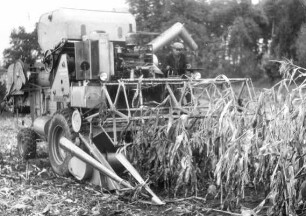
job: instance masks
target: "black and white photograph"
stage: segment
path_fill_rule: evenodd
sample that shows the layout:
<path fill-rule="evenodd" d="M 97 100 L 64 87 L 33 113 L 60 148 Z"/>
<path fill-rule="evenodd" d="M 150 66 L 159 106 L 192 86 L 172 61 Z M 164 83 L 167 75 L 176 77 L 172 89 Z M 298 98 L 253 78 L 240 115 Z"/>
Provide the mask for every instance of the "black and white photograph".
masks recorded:
<path fill-rule="evenodd" d="M 6 216 L 175 216 L 306 216 L 306 0 L 84 0 L 17 0 L 1 2 L 0 12 L 0 215 Z"/>

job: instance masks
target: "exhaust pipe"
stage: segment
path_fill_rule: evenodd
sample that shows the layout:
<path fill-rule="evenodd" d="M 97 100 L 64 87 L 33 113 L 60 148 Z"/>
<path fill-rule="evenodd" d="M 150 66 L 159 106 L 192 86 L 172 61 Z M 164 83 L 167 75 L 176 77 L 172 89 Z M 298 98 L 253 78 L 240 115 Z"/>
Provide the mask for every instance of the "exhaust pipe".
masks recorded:
<path fill-rule="evenodd" d="M 149 43 L 148 45 L 151 45 L 153 50 L 153 53 L 157 52 L 160 49 L 165 45 L 171 42 L 175 37 L 180 36 L 181 39 L 194 51 L 198 49 L 198 47 L 197 45 L 182 23 L 177 22 L 171 27 Z"/>

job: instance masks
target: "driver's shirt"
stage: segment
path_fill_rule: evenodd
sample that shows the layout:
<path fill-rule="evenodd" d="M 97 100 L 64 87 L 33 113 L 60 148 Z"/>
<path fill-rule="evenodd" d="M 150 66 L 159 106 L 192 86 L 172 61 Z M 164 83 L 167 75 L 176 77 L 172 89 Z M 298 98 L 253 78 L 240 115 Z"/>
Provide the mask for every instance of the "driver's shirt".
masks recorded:
<path fill-rule="evenodd" d="M 173 74 L 169 74 L 172 75 L 180 75 L 178 76 L 185 74 L 185 73 L 187 66 L 187 61 L 185 55 L 182 53 L 181 53 L 178 55 L 177 56 L 172 53 L 171 53 L 166 57 L 165 66 L 170 66 Z"/>

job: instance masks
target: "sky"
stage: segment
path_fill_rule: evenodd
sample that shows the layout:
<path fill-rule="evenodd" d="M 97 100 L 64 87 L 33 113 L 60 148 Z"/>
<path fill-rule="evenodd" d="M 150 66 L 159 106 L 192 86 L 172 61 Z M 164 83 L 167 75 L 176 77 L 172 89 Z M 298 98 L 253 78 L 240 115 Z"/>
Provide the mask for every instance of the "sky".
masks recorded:
<path fill-rule="evenodd" d="M 2 60 L 2 54 L 4 49 L 10 47 L 9 40 L 10 35 L 11 31 L 15 28 L 16 29 L 20 26 L 24 26 L 27 32 L 30 32 L 34 30 L 35 25 L 39 20 L 40 16 L 45 13 L 55 10 L 62 7 L 69 8 L 89 9 L 98 10 L 111 10 L 115 8 L 120 9 L 128 9 L 128 5 L 126 4 L 126 0 L 54 0 L 50 1 L 42 0 L 7 0 L 2 2 L 0 9 L 0 65 Z"/>
<path fill-rule="evenodd" d="M 126 4 L 126 0 L 54 0 L 50 1 L 42 0 L 6 0 L 1 4 L 0 11 L 0 66 L 2 61 L 2 54 L 4 49 L 10 47 L 9 41 L 9 37 L 11 32 L 14 28 L 16 29 L 20 26 L 24 26 L 27 32 L 30 32 L 34 30 L 35 23 L 38 22 L 40 16 L 45 13 L 49 12 L 62 7 L 71 8 L 87 9 L 100 10 L 111 10 L 115 8 L 120 9 L 128 9 L 128 5 Z M 252 0 L 255 4 L 259 0 Z"/>

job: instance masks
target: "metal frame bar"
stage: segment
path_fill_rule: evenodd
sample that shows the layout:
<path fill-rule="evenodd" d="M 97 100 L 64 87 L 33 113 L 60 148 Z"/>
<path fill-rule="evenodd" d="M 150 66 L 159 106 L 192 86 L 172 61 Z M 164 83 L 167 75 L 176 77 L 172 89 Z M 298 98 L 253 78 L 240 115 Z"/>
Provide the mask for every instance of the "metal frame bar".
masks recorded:
<path fill-rule="evenodd" d="M 180 113 L 184 113 L 189 115 L 193 118 L 201 118 L 205 117 L 207 106 L 201 106 L 197 104 L 200 97 L 197 97 L 194 89 L 203 89 L 200 95 L 204 95 L 210 100 L 221 96 L 225 93 L 217 87 L 226 83 L 230 85 L 234 83 L 242 82 L 238 95 L 235 95 L 235 91 L 227 92 L 236 99 L 240 98 L 243 92 L 247 90 L 248 97 L 252 100 L 256 96 L 254 90 L 252 90 L 252 83 L 250 79 L 245 79 L 241 78 L 235 79 L 204 79 L 196 80 L 171 78 L 169 79 L 122 79 L 118 82 L 103 83 L 101 90 L 105 96 L 110 108 L 106 109 L 108 115 L 100 125 L 101 129 L 116 147 L 121 139 L 121 137 L 117 137 L 117 130 L 128 130 L 128 129 L 133 121 L 143 121 L 161 116 L 164 118 L 178 118 Z M 145 107 L 142 91 L 144 89 L 157 86 L 158 85 L 164 85 L 168 94 L 163 101 L 155 106 L 149 107 Z M 117 86 L 115 98 L 111 99 L 107 86 Z M 123 94 L 124 98 L 125 108 L 118 107 L 119 94 Z M 191 104 L 188 105 L 182 104 L 187 92 L 191 97 Z M 129 101 L 127 91 L 131 89 L 135 91 L 134 94 L 133 101 Z M 99 117 L 99 113 L 97 112 L 85 118 L 87 121 L 91 122 L 93 118 Z M 179 88 L 181 92 L 179 98 L 177 98 L 174 92 L 178 89 L 178 85 L 183 87 Z M 199 114 L 191 116 L 192 110 L 198 110 Z M 109 133 L 110 126 L 112 129 L 113 135 L 112 137 Z M 152 113 L 158 113 L 158 115 L 152 115 Z M 169 106 L 165 106 L 168 102 Z M 177 112 L 175 116 L 175 111 Z"/>

